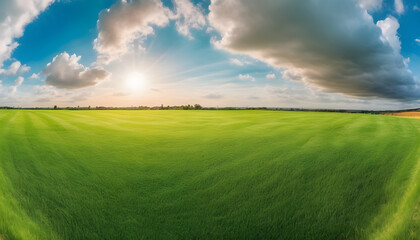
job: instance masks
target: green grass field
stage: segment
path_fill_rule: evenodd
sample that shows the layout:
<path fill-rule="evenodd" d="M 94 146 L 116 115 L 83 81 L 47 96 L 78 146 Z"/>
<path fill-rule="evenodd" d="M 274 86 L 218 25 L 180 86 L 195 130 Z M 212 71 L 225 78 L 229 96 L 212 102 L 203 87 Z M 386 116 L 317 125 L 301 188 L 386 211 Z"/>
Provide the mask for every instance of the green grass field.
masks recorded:
<path fill-rule="evenodd" d="M 226 239 L 420 239 L 418 210 L 420 201 L 420 133 L 420 120 L 374 115 L 328 113 L 256 111 L 45 111 L 3 110 L 0 114 L 0 239 Z"/>

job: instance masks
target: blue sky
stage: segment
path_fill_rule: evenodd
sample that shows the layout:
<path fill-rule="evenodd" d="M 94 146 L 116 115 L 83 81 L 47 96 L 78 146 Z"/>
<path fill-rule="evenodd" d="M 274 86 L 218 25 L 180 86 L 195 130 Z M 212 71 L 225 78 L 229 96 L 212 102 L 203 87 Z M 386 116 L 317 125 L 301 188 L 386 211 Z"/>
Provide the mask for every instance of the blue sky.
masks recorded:
<path fill-rule="evenodd" d="M 401 50 L 401 54 L 405 57 L 411 59 L 410 65 L 410 69 L 415 72 L 417 76 L 420 76 L 420 57 L 419 59 L 420 51 L 420 44 L 414 41 L 420 37 L 420 10 L 414 10 L 415 6 L 420 6 L 420 1 L 405 1 L 405 10 L 404 14 L 399 14 L 395 12 L 394 1 L 392 0 L 386 0 L 382 9 L 378 11 L 371 13 L 373 17 L 375 22 L 384 19 L 390 15 L 398 18 L 400 26 L 398 30 L 398 36 L 400 37 L 402 49 Z"/>
<path fill-rule="evenodd" d="M 420 97 L 419 79 L 420 73 L 420 35 L 420 2 L 404 0 L 344 0 L 340 3 L 329 0 L 311 3 L 310 7 L 288 0 L 266 0 L 256 3 L 248 0 L 194 0 L 135 0 L 122 2 L 113 0 L 31 0 L 22 5 L 13 0 L 0 3 L 0 23 L 13 23 L 0 25 L 0 32 L 8 33 L 0 36 L 0 105 L 17 106 L 102 106 L 175 105 L 199 103 L 205 106 L 252 106 L 361 109 L 391 109 L 417 107 Z"/>

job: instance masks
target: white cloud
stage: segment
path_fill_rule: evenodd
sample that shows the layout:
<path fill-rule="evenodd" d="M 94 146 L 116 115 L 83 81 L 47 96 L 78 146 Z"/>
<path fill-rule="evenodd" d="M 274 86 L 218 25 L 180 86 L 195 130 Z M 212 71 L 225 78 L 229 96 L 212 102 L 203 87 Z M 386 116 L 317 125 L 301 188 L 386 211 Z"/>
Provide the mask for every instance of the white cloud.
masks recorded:
<path fill-rule="evenodd" d="M 419 44 L 420 44 L 420 39 L 415 39 L 415 42 Z"/>
<path fill-rule="evenodd" d="M 240 59 L 236 58 L 231 58 L 230 61 L 230 63 L 234 65 L 241 66 L 250 65 L 254 63 L 248 59 L 242 59 L 244 58 Z"/>
<path fill-rule="evenodd" d="M 276 75 L 272 73 L 271 74 L 267 74 L 266 77 L 268 79 L 276 79 Z"/>
<path fill-rule="evenodd" d="M 191 34 L 190 29 L 202 29 L 206 24 L 206 19 L 202 12 L 202 10 L 196 6 L 189 0 L 174 0 L 175 10 L 175 14 L 171 18 L 176 20 L 176 28 L 179 33 L 189 38 L 189 39 L 193 39 Z"/>
<path fill-rule="evenodd" d="M 245 64 L 245 63 L 236 58 L 232 59 L 230 59 L 230 63 L 238 66 L 244 66 Z"/>
<path fill-rule="evenodd" d="M 377 26 L 382 30 L 382 40 L 389 43 L 396 53 L 400 53 L 401 49 L 401 43 L 399 38 L 397 34 L 397 30 L 399 29 L 400 25 L 397 19 L 393 17 L 389 17 L 384 20 L 380 21 L 377 22 Z"/>
<path fill-rule="evenodd" d="M 26 65 L 22 65 L 20 61 L 15 61 L 7 68 L 9 69 L 0 69 L 0 75 L 8 75 L 6 76 L 18 75 L 22 74 L 30 70 L 30 67 Z"/>
<path fill-rule="evenodd" d="M 42 70 L 42 74 L 46 76 L 45 84 L 48 85 L 63 89 L 78 89 L 95 85 L 107 78 L 111 74 L 101 67 L 89 68 L 84 66 L 77 62 L 82 58 L 74 54 L 70 56 L 68 53 L 64 52 L 54 57 L 52 62 L 47 64 L 47 66 Z"/>
<path fill-rule="evenodd" d="M 404 12 L 404 7 L 403 0 L 395 0 L 394 5 L 395 5 L 395 9 L 398 14 L 403 14 Z"/>
<path fill-rule="evenodd" d="M 39 77 L 39 72 L 38 74 L 34 73 L 30 76 L 30 79 L 38 79 Z"/>
<path fill-rule="evenodd" d="M 320 1 L 272 0 L 265 0 L 263 5 L 259 1 L 244 0 L 212 0 L 209 9 L 209 24 L 221 35 L 213 37 L 213 43 L 217 48 L 222 49 L 234 54 L 244 54 L 265 62 L 277 68 L 284 68 L 301 73 L 304 82 L 330 92 L 335 92 L 358 97 L 375 97 L 397 99 L 420 99 L 419 85 L 405 65 L 403 57 L 396 51 L 398 44 L 394 44 L 396 38 L 390 38 L 391 34 L 383 34 L 380 28 L 373 22 L 373 18 L 353 0 L 324 0 Z M 389 38 L 384 42 L 384 36 Z"/>
<path fill-rule="evenodd" d="M 142 43 L 148 36 L 154 34 L 154 28 L 167 26 L 171 20 L 175 21 L 176 28 L 179 33 L 193 40 L 191 29 L 202 29 L 206 24 L 206 18 L 199 7 L 194 5 L 190 0 L 174 0 L 174 12 L 164 6 L 161 0 L 134 0 L 128 1 L 124 0 L 120 0 L 108 9 L 102 11 L 99 16 L 98 25 L 99 32 L 98 36 L 94 41 L 94 48 L 99 54 L 97 63 L 102 64 L 107 64 L 117 59 L 126 53 L 137 43 L 137 49 L 144 50 Z"/>
<path fill-rule="evenodd" d="M 239 74 L 238 77 L 240 80 L 248 80 L 254 82 L 256 79 L 252 76 L 250 74 L 242 75 L 244 74 Z"/>
<path fill-rule="evenodd" d="M 382 6 L 383 0 L 359 0 L 359 3 L 361 7 L 366 9 L 369 10 L 374 10 L 378 9 Z"/>
<path fill-rule="evenodd" d="M 16 92 L 18 87 L 21 86 L 24 81 L 24 78 L 23 77 L 19 77 L 14 81 L 14 85 L 10 86 L 10 93 L 13 94 Z"/>
<path fill-rule="evenodd" d="M 108 9 L 101 11 L 98 23 L 99 34 L 98 35 L 94 42 L 94 47 L 98 53 L 98 63 L 102 63 L 107 64 L 116 59 L 127 52 L 130 44 L 137 40 L 141 42 L 149 35 L 153 34 L 154 32 L 153 26 L 163 27 L 169 23 L 168 14 L 168 9 L 164 7 L 160 0 L 135 0 L 131 1 L 119 1 Z"/>
<path fill-rule="evenodd" d="M 2 0 L 0 3 L 0 68 L 2 68 L 4 61 L 9 60 L 13 51 L 18 45 L 16 39 L 21 37 L 24 32 L 24 28 L 31 22 L 55 0 Z"/>

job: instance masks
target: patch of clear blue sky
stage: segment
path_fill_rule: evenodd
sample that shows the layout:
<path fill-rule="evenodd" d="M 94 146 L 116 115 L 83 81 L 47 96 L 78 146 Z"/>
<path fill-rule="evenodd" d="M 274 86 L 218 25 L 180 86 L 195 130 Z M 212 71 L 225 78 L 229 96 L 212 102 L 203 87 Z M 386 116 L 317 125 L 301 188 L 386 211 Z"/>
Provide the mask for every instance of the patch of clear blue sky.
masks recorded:
<path fill-rule="evenodd" d="M 156 28 L 154 35 L 149 37 L 143 45 L 147 50 L 147 57 L 157 59 L 163 56 L 163 59 L 160 64 L 162 68 L 171 65 L 175 65 L 176 69 L 181 72 L 186 72 L 179 75 L 184 78 L 193 77 L 205 76 L 209 74 L 215 74 L 221 78 L 233 81 L 244 82 L 238 79 L 238 74 L 250 74 L 260 79 L 259 84 L 265 83 L 265 75 L 274 70 L 266 64 L 252 59 L 248 59 L 244 56 L 234 56 L 223 51 L 214 49 L 211 43 L 211 35 L 201 30 L 192 30 L 193 39 L 191 40 L 181 35 L 176 30 L 174 22 L 163 28 Z M 230 63 L 230 59 L 236 57 L 241 59 L 245 58 L 248 62 L 252 60 L 253 64 L 242 66 L 235 66 Z M 206 80 L 206 78 L 200 78 L 197 80 Z"/>
<path fill-rule="evenodd" d="M 97 35 L 97 29 L 96 25 L 100 11 L 111 6 L 116 1 L 112 0 L 68 0 L 54 3 L 44 12 L 39 15 L 38 18 L 26 27 L 24 34 L 18 41 L 20 45 L 14 52 L 13 57 L 31 66 L 35 71 L 39 71 L 44 66 L 46 62 L 50 62 L 54 56 L 64 51 L 71 53 L 76 53 L 83 56 L 81 62 L 84 64 L 88 64 L 95 60 L 95 54 L 93 50 L 93 41 Z"/>

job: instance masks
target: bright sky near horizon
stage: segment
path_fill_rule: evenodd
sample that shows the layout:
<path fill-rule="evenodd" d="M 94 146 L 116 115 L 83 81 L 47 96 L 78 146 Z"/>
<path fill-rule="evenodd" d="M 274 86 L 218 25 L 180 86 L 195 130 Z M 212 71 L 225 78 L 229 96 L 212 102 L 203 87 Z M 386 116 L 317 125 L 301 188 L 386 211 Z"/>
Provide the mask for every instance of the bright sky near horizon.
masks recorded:
<path fill-rule="evenodd" d="M 260 0 L 60 0 L 1 0 L 0 7 L 0 106 L 30 107 L 37 106 L 139 106 L 176 105 L 200 103 L 204 106 L 246 106 L 364 109 L 391 109 L 420 107 L 420 0 Z"/>

